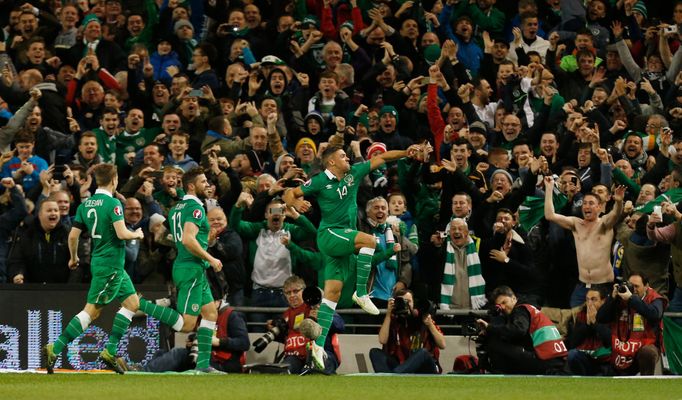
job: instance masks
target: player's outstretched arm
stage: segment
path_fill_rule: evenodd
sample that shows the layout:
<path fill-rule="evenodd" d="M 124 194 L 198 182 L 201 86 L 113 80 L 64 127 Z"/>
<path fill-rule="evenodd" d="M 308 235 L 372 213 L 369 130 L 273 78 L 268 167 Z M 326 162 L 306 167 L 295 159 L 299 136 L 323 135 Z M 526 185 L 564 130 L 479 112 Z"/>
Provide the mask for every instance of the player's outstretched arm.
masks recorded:
<path fill-rule="evenodd" d="M 282 199 L 288 207 L 293 207 L 300 213 L 305 213 L 310 209 L 311 205 L 309 202 L 304 199 L 304 193 L 300 187 L 296 187 L 291 189 L 287 189 L 282 197 Z"/>
<path fill-rule="evenodd" d="M 128 230 L 125 224 L 124 220 L 119 220 L 115 222 L 114 221 L 113 225 L 116 235 L 120 240 L 124 240 L 143 239 L 144 235 L 140 227 L 137 230 L 133 231 Z"/>
<path fill-rule="evenodd" d="M 370 170 L 374 170 L 385 164 L 385 163 L 395 161 L 402 158 L 407 157 L 418 160 L 422 162 L 427 162 L 429 153 L 432 151 L 432 147 L 427 143 L 423 144 L 414 144 L 409 146 L 407 150 L 395 150 L 386 152 L 378 155 L 370 160 Z"/>

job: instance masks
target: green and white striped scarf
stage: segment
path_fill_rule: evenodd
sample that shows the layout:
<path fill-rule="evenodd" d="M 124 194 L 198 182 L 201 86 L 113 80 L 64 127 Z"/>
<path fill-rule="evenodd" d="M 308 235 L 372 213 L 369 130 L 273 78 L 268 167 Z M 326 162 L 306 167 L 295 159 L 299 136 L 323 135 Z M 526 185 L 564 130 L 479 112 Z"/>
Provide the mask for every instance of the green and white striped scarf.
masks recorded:
<path fill-rule="evenodd" d="M 481 267 L 478 252 L 478 241 L 474 241 L 471 235 L 465 249 L 466 253 L 466 263 L 470 300 L 472 309 L 477 310 L 481 309 L 487 302 L 485 295 L 485 282 L 481 272 Z M 440 308 L 445 310 L 450 309 L 451 300 L 456 282 L 455 265 L 455 250 L 450 238 L 447 238 L 447 252 L 443 278 L 441 286 Z"/>

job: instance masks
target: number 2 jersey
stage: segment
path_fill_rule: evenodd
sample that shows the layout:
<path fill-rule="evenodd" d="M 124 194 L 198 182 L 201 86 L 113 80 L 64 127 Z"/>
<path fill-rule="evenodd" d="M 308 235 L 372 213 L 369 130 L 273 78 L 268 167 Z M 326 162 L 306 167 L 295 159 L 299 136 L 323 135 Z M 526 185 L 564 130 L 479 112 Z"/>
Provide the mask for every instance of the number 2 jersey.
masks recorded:
<path fill-rule="evenodd" d="M 123 219 L 123 208 L 120 201 L 112 196 L 107 190 L 97 189 L 95 193 L 78 207 L 74 221 L 73 226 L 89 233 L 92 240 L 91 268 L 123 269 L 125 262 L 125 242 L 117 237 L 113 223 Z"/>
<path fill-rule="evenodd" d="M 178 253 L 174 263 L 174 268 L 189 268 L 196 267 L 209 268 L 208 262 L 190 253 L 182 243 L 184 232 L 184 227 L 187 222 L 192 223 L 198 227 L 198 231 L 196 239 L 202 248 L 206 250 L 208 246 L 208 235 L 210 229 L 202 202 L 195 196 L 189 195 L 185 195 L 182 200 L 173 207 L 169 213 L 168 222 L 173 239 L 176 245 Z"/>

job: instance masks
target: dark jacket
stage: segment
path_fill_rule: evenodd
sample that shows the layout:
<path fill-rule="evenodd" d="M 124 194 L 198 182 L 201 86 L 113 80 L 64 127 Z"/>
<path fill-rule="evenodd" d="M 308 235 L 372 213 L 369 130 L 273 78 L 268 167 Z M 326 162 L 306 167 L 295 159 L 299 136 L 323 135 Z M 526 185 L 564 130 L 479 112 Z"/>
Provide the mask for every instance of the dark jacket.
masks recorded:
<path fill-rule="evenodd" d="M 10 244 L 10 240 L 16 228 L 19 224 L 28 214 L 24 197 L 20 191 L 15 186 L 10 193 L 11 204 L 11 208 L 5 209 L 0 216 L 0 283 L 12 281 L 13 275 L 8 274 L 7 260 Z"/>
<path fill-rule="evenodd" d="M 72 274 L 68 267 L 68 262 L 70 257 L 67 242 L 69 231 L 61 222 L 49 234 L 49 238 L 41 226 L 39 218 L 29 217 L 25 222 L 24 226 L 18 230 L 15 241 L 11 250 L 8 262 L 9 275 L 13 277 L 19 274 L 24 274 L 24 283 L 66 283 Z"/>
<path fill-rule="evenodd" d="M 234 230 L 227 228 L 218 235 L 214 244 L 209 246 L 208 253 L 222 261 L 223 267 L 221 272 L 224 276 L 228 284 L 228 294 L 232 294 L 244 288 L 246 281 L 246 273 L 244 263 L 242 239 Z"/>

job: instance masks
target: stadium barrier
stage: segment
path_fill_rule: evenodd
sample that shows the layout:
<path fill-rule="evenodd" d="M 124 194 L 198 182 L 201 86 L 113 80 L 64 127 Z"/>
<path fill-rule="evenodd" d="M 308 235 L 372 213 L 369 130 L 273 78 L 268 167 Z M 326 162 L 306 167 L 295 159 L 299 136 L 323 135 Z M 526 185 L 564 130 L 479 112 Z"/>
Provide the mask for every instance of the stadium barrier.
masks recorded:
<path fill-rule="evenodd" d="M 87 295 L 87 285 L 16 285 L 2 284 L 0 288 L 0 304 L 4 304 L 0 312 L 0 369 L 22 370 L 40 368 L 41 346 L 57 339 L 63 328 L 73 316 L 82 310 Z M 69 345 L 65 357 L 60 356 L 56 368 L 81 370 L 100 369 L 104 365 L 97 358 L 108 338 L 114 315 L 118 309 L 117 303 L 104 308 L 101 316 L 77 339 Z M 119 350 L 129 363 L 138 363 L 150 359 L 159 349 L 166 349 L 174 345 L 165 339 L 171 337 L 169 329 L 151 317 L 134 318 L 131 327 L 121 340 Z M 346 323 L 346 333 L 339 335 L 343 361 L 338 373 L 372 372 L 368 354 L 370 348 L 379 347 L 376 334 L 382 317 L 376 317 L 375 323 Z M 475 346 L 469 339 L 459 335 L 462 319 L 486 313 L 467 310 L 439 310 L 436 321 L 446 334 L 447 349 L 441 353 L 441 363 L 446 372 L 450 369 L 455 357 L 462 354 L 475 354 Z M 258 354 L 251 349 L 247 355 L 247 363 L 272 362 L 278 346 L 271 343 L 263 353 Z M 156 285 L 138 285 L 137 289 L 148 299 L 160 298 L 168 295 L 168 287 Z M 236 307 L 247 315 L 254 312 L 280 314 L 285 308 Z M 363 311 L 357 309 L 337 310 L 346 319 L 366 315 Z M 175 338 L 175 345 L 184 345 L 183 335 Z M 250 333 L 251 343 L 263 333 Z M 666 313 L 667 317 L 682 317 L 682 313 Z M 367 334 L 353 334 L 362 329 Z M 249 329 L 255 326 L 259 323 L 249 323 Z"/>

